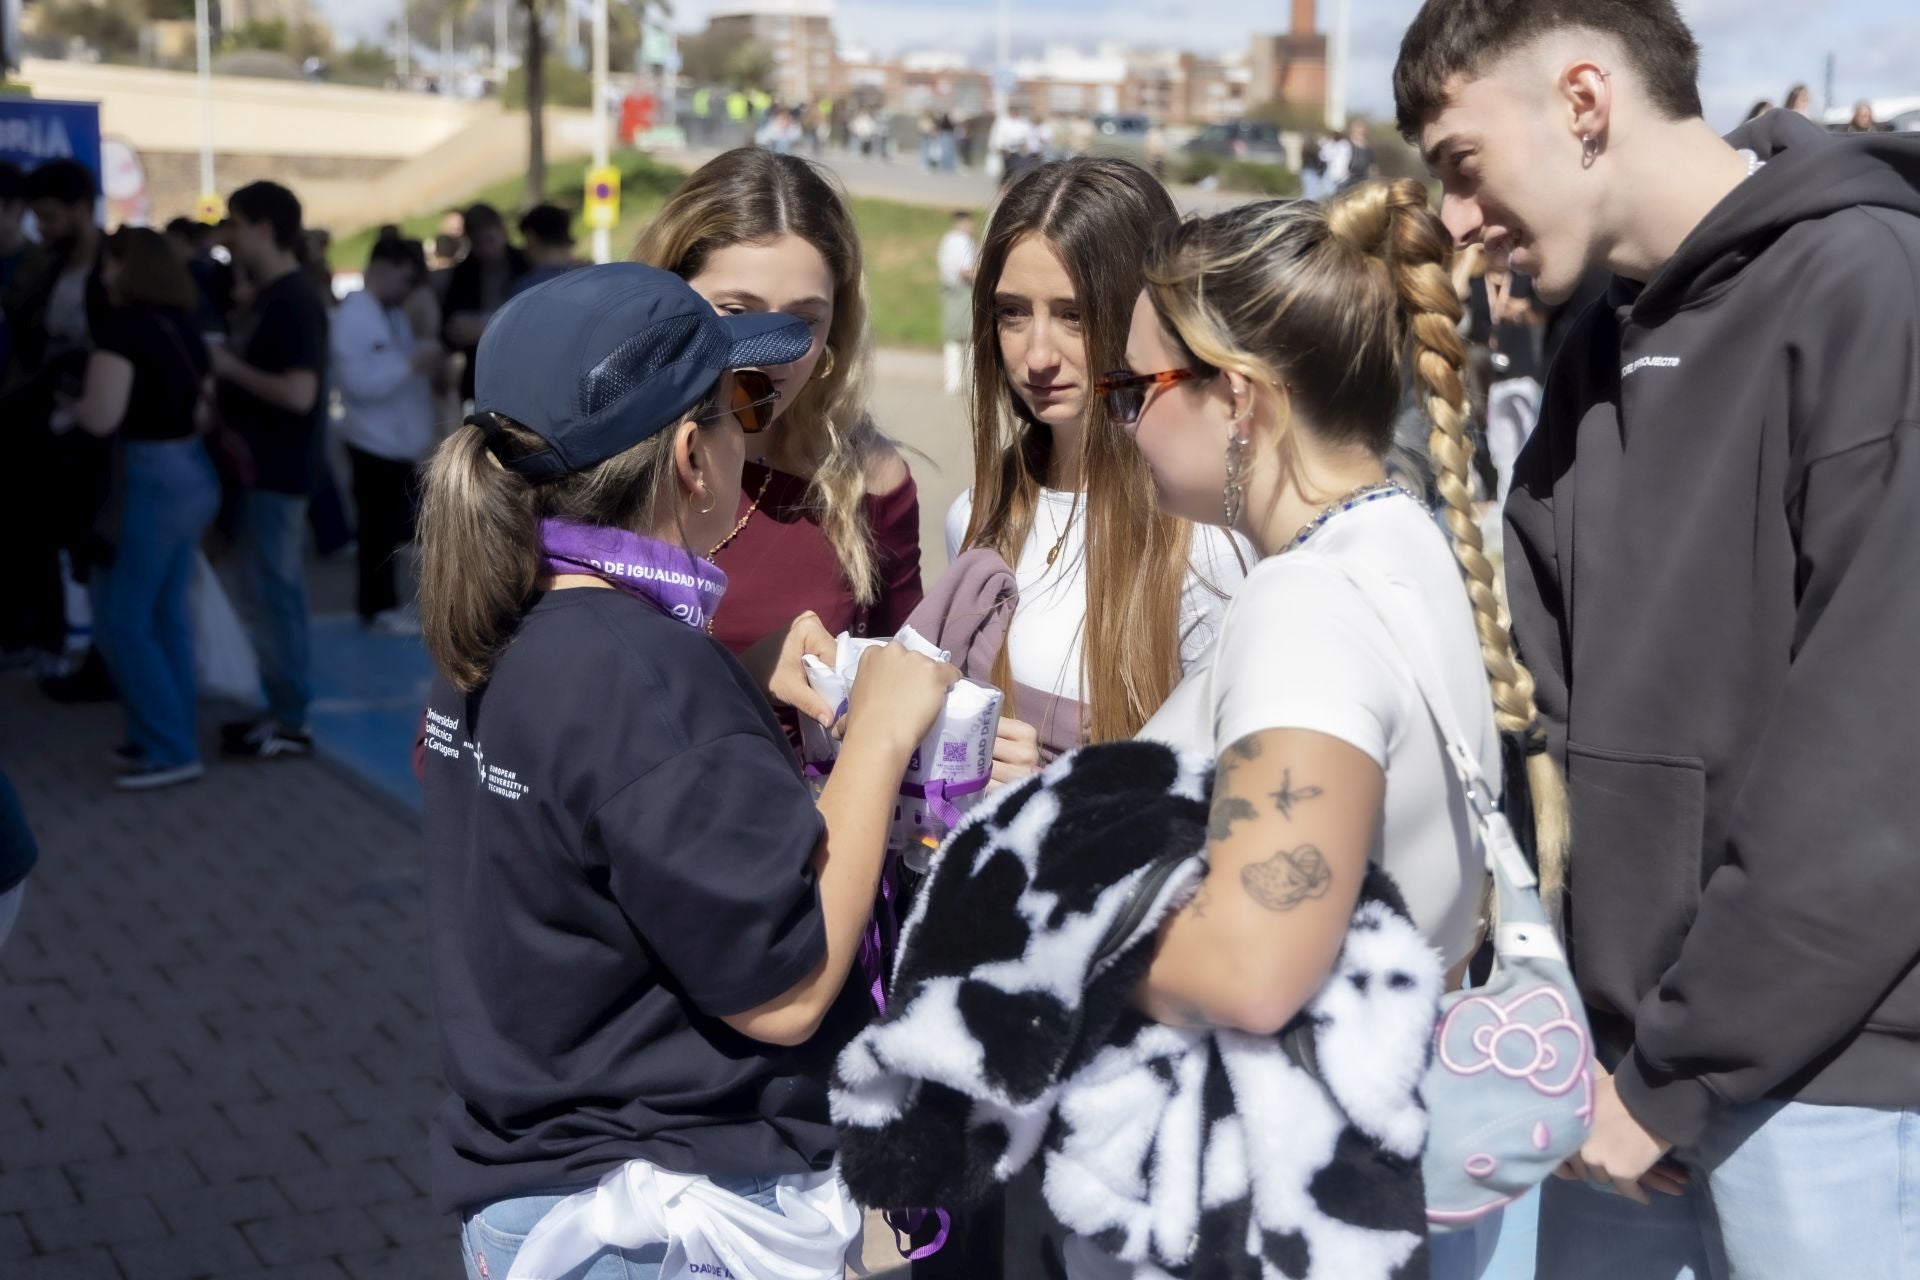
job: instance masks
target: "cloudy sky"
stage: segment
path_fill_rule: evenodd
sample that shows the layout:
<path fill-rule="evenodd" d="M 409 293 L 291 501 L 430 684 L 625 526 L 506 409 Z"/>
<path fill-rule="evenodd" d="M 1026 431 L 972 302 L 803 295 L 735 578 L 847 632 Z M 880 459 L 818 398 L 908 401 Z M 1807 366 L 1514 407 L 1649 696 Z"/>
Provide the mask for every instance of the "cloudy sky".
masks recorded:
<path fill-rule="evenodd" d="M 1679 0 L 1704 48 L 1703 93 L 1711 121 L 1729 128 L 1758 97 L 1780 100 L 1793 81 L 1809 82 L 1820 102 L 1828 53 L 1835 57 L 1834 95 L 1838 104 L 1864 97 L 1920 95 L 1920 4 L 1913 0 Z M 1244 46 L 1249 32 L 1279 29 L 1287 20 L 1291 0 L 1012 0 L 1016 55 L 1055 41 L 1089 46 L 1106 39 L 1151 48 L 1179 46 L 1210 53 Z M 852 39 L 882 54 L 934 49 L 962 52 L 987 66 L 994 47 L 996 0 L 835 0 L 835 24 L 843 41 Z M 1399 38 L 1420 0 L 1353 0 L 1353 107 L 1382 115 L 1390 106 L 1389 73 Z M 317 0 L 342 30 L 365 29 L 399 7 L 399 0 Z M 746 8 L 752 0 L 673 0 L 676 27 L 697 31 L 711 11 Z"/>

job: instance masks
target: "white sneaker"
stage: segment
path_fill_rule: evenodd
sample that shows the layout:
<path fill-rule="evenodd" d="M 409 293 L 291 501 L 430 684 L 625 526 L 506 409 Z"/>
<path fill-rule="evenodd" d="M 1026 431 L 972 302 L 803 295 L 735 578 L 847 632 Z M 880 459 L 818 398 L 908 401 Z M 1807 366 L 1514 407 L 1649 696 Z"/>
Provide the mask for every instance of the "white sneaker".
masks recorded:
<path fill-rule="evenodd" d="M 175 766 L 148 766 L 131 769 L 115 780 L 115 788 L 125 791 L 144 791 L 155 790 L 195 781 L 204 776 L 205 768 L 203 763 L 197 761 Z"/>
<path fill-rule="evenodd" d="M 380 635 L 403 637 L 419 636 L 422 631 L 421 623 L 416 613 L 409 607 L 399 607 L 384 611 L 374 617 L 369 624 L 370 629 Z"/>

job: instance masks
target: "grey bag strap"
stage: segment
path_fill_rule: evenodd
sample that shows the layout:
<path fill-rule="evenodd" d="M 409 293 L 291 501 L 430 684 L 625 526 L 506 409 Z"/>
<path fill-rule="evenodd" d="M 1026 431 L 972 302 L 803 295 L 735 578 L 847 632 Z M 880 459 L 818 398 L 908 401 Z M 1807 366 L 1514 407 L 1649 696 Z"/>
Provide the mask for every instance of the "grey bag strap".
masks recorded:
<path fill-rule="evenodd" d="M 1441 734 L 1447 755 L 1475 818 L 1488 870 L 1493 874 L 1502 899 L 1536 887 L 1537 880 L 1495 799 L 1495 792 L 1481 770 L 1477 752 L 1469 745 L 1433 659 L 1428 628 L 1415 624 L 1390 581 L 1373 569 L 1329 556 L 1316 554 L 1314 561 L 1347 578 L 1382 622 Z"/>

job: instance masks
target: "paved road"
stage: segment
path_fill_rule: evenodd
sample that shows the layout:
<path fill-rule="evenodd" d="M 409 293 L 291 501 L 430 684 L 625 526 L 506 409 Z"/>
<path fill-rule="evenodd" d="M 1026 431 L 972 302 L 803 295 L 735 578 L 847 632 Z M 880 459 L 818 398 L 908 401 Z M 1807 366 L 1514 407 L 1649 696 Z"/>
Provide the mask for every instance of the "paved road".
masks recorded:
<path fill-rule="evenodd" d="M 959 169 L 952 173 L 922 170 L 915 155 L 900 154 L 893 162 L 885 162 L 831 149 L 816 157 L 834 171 L 854 195 L 948 208 L 985 208 L 996 196 L 996 182 L 980 170 Z M 1247 195 L 1178 185 L 1171 190 L 1182 211 L 1199 211 L 1241 204 L 1252 198 Z M 660 160 L 690 172 L 722 152 L 720 148 L 690 148 L 683 151 L 664 151 L 656 154 Z"/>

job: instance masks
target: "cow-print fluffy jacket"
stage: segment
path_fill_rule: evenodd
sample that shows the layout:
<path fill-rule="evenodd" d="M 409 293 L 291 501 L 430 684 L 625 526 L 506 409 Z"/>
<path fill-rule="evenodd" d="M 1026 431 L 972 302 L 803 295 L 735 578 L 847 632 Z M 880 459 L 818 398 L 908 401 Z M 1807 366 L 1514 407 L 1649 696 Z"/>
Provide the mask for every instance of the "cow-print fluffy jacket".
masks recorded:
<path fill-rule="evenodd" d="M 1420 1161 L 1428 1122 L 1419 1094 L 1442 980 L 1439 958 L 1413 926 L 1388 876 L 1371 870 L 1333 976 L 1295 1023 L 1278 1037 L 1173 1029 L 1133 1013 L 1129 997 L 1145 973 L 1157 924 L 1196 889 L 1204 871 L 1211 762 L 1154 743 L 1128 742 L 1081 749 L 979 808 L 946 841 L 904 927 L 887 1012 L 841 1054 L 832 1096 L 844 1177 L 859 1200 L 875 1206 L 973 1205 L 1038 1157 L 1047 1205 L 1064 1225 L 1136 1276 L 1238 1280 L 1408 1280 L 1428 1274 Z"/>

